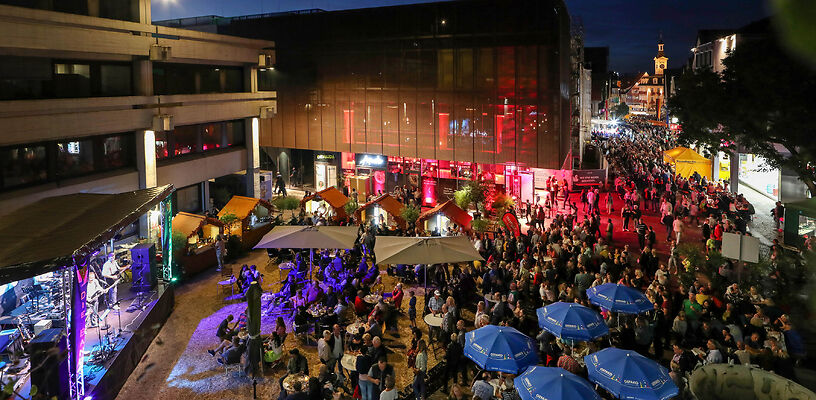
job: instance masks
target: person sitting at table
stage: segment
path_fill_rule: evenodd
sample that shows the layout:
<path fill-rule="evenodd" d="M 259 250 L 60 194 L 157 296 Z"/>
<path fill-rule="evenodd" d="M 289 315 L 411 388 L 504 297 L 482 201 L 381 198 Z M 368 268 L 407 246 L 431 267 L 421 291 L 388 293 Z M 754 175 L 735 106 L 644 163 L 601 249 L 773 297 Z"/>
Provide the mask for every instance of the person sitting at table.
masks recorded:
<path fill-rule="evenodd" d="M 381 299 L 378 303 L 373 306 L 371 312 L 369 312 L 368 317 L 372 317 L 380 323 L 382 323 L 383 319 L 384 307 L 384 303 Z"/>
<path fill-rule="evenodd" d="M 290 299 L 292 303 L 292 306 L 297 309 L 298 307 L 305 306 L 308 304 L 306 296 L 303 290 L 302 289 L 298 289 L 295 296 L 294 296 Z"/>
<path fill-rule="evenodd" d="M 322 305 L 328 309 L 332 311 L 338 303 L 338 299 L 336 295 L 332 286 L 328 286 L 322 301 Z"/>
<path fill-rule="evenodd" d="M 290 375 L 296 375 L 300 374 L 307 375 L 309 374 L 308 364 L 308 360 L 301 354 L 297 348 L 289 350 L 290 357 L 287 366 L 286 374 L 282 376 L 279 380 L 280 392 L 279 399 L 282 400 L 287 398 L 287 393 L 283 386 L 284 380 Z M 296 392 L 300 384 L 299 380 L 292 385 Z"/>
<path fill-rule="evenodd" d="M 386 356 L 386 350 L 382 343 L 380 336 L 376 336 L 371 338 L 371 346 L 367 348 L 367 353 L 371 358 L 373 360 L 377 360 L 382 356 Z"/>
<path fill-rule="evenodd" d="M 314 279 L 309 286 L 305 294 L 306 302 L 307 305 L 315 304 L 321 301 L 323 297 L 323 291 L 318 280 Z"/>
<path fill-rule="evenodd" d="M 352 334 L 350 340 L 348 347 L 353 352 L 366 352 L 365 336 L 366 336 L 364 327 L 360 326 L 355 333 Z"/>
<path fill-rule="evenodd" d="M 293 392 L 288 394 L 285 390 L 281 389 L 281 394 L 278 399 L 285 400 L 309 400 L 307 394 L 303 392 L 303 384 L 299 381 L 295 381 L 292 385 Z"/>
<path fill-rule="evenodd" d="M 218 352 L 219 353 L 231 343 L 231 339 L 237 334 L 236 325 L 230 328 L 229 324 L 233 321 L 234 318 L 232 314 L 230 314 L 220 323 L 218 329 L 217 327 L 216 335 L 219 340 L 219 345 L 214 349 L 210 350 L 206 350 L 213 356 Z"/>
<path fill-rule="evenodd" d="M 283 352 L 286 335 L 285 326 L 283 327 L 282 334 L 280 328 L 276 326 L 276 328 L 264 343 L 264 351 L 263 356 L 265 364 L 270 365 L 281 359 Z"/>
<path fill-rule="evenodd" d="M 246 350 L 246 345 L 237 336 L 232 338 L 231 346 L 222 354 L 217 358 L 217 363 L 224 365 L 228 365 L 240 363 L 242 356 Z"/>
<path fill-rule="evenodd" d="M 379 323 L 375 317 L 373 316 L 369 316 L 368 321 L 368 329 L 365 331 L 373 337 L 377 337 L 382 336 L 382 329 Z"/>
<path fill-rule="evenodd" d="M 367 270 L 362 280 L 361 279 L 362 284 L 366 285 L 370 285 L 376 281 L 376 279 L 380 277 L 380 273 L 379 268 L 376 264 L 372 264 L 371 268 Z M 379 294 L 383 289 L 381 286 Z"/>
<path fill-rule="evenodd" d="M 357 294 L 354 300 L 354 306 L 356 315 L 361 318 L 369 313 L 368 306 L 364 299 L 365 296 L 363 290 L 358 290 Z"/>
<path fill-rule="evenodd" d="M 382 282 L 382 276 L 380 275 L 376 275 L 376 276 L 372 285 L 371 284 L 370 292 L 373 294 L 383 295 L 384 291 L 384 285 Z"/>
<path fill-rule="evenodd" d="M 300 334 L 305 333 L 308 329 L 309 315 L 305 306 L 299 306 L 296 311 L 293 321 L 295 332 L 296 334 Z"/>
<path fill-rule="evenodd" d="M 434 295 L 428 302 L 428 307 L 433 315 L 441 314 L 442 308 L 444 301 L 441 297 L 441 293 L 439 290 L 435 290 Z"/>

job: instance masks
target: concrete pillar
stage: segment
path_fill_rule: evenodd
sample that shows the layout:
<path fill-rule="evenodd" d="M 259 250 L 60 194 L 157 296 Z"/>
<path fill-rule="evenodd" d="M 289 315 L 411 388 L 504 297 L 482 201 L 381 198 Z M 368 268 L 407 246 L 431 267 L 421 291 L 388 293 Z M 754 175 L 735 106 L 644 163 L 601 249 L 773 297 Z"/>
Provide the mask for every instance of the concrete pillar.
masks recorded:
<path fill-rule="evenodd" d="M 145 24 L 152 24 L 151 7 L 151 0 L 131 0 L 131 6 L 135 8 L 133 11 L 133 15 L 138 17 L 138 22 Z"/>
<path fill-rule="evenodd" d="M 245 137 L 247 159 L 246 160 L 247 165 L 246 172 L 246 192 L 248 197 L 260 197 L 260 178 L 259 174 L 260 168 L 259 127 L 260 122 L 258 117 L 254 117 L 245 119 L 245 125 L 246 139 Z"/>
<path fill-rule="evenodd" d="M 211 208 L 210 197 L 210 191 L 209 180 L 207 180 L 202 182 L 201 201 L 203 211 L 209 210 Z"/>
<path fill-rule="evenodd" d="M 257 68 L 250 66 L 245 66 L 243 69 L 244 86 L 243 88 L 244 92 L 254 93 L 258 91 L 257 80 Z"/>
<path fill-rule="evenodd" d="M 153 70 L 152 62 L 146 59 L 144 60 L 137 60 L 133 62 L 133 74 L 134 94 L 140 96 L 153 96 Z"/>
<path fill-rule="evenodd" d="M 140 189 L 152 188 L 157 186 L 156 160 L 155 149 L 155 134 L 152 130 L 136 131 L 136 143 L 137 165 L 139 184 Z M 139 236 L 143 238 L 149 236 L 148 228 L 149 226 L 146 213 L 139 218 Z"/>
<path fill-rule="evenodd" d="M 100 7 L 100 0 L 87 0 L 87 3 L 88 15 L 92 17 L 99 17 Z"/>

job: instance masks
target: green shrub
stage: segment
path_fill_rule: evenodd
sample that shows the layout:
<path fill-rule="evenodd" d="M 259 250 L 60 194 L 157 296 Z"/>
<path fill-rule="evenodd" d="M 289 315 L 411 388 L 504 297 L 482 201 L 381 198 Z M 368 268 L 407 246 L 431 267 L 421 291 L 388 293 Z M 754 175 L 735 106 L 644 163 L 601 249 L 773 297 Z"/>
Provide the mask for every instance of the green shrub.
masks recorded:
<path fill-rule="evenodd" d="M 409 205 L 404 207 L 401 211 L 401 216 L 408 224 L 413 225 L 415 224 L 420 214 L 420 208 L 414 205 Z"/>

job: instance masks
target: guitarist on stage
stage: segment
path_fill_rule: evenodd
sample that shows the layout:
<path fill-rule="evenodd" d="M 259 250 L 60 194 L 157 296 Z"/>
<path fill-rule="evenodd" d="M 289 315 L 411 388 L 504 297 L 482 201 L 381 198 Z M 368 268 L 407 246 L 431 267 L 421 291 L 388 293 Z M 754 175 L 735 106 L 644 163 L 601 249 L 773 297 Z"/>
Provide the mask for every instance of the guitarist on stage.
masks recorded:
<path fill-rule="evenodd" d="M 121 272 L 129 268 L 130 266 L 120 267 L 116 261 L 114 253 L 108 253 L 107 260 L 103 265 L 102 270 L 102 276 L 105 281 L 105 286 L 111 286 L 109 292 L 109 302 L 114 310 L 119 310 L 118 299 L 118 288 L 117 281 Z"/>

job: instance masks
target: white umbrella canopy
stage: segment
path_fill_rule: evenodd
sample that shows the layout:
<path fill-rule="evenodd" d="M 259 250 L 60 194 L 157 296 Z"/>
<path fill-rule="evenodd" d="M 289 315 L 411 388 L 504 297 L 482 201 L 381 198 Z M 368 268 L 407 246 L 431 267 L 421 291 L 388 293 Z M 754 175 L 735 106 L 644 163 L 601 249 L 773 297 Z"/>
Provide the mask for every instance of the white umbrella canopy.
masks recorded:
<path fill-rule="evenodd" d="M 374 252 L 377 257 L 377 264 L 426 264 L 453 263 L 484 260 L 466 236 L 432 237 L 407 237 L 377 236 Z"/>
<path fill-rule="evenodd" d="M 254 248 L 256 249 L 265 248 L 324 249 L 352 249 L 358 236 L 358 228 L 354 226 L 277 226 L 265 235 Z"/>

